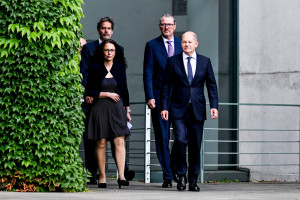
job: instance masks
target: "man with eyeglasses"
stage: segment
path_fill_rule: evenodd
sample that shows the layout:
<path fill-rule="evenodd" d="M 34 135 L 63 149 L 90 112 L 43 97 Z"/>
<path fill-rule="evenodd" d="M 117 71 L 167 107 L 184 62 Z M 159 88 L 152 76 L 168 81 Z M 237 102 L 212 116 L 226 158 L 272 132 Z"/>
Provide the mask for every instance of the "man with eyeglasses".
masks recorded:
<path fill-rule="evenodd" d="M 80 71 L 83 77 L 82 82 L 83 86 L 86 88 L 87 84 L 88 72 L 88 68 L 97 48 L 101 43 L 104 39 L 110 39 L 113 34 L 114 24 L 114 20 L 110 17 L 102 17 L 97 24 L 97 31 L 99 35 L 99 39 L 95 41 L 88 43 L 83 46 L 81 53 Z M 86 168 L 89 170 L 92 175 L 88 184 L 97 184 L 96 179 L 97 181 L 97 162 L 95 154 L 96 141 L 87 139 L 86 134 L 87 131 L 85 129 L 84 137 L 85 159 Z M 92 97 L 86 96 L 85 101 L 82 106 L 84 112 L 86 116 L 85 127 L 87 127 L 89 113 L 92 105 L 93 99 Z M 125 162 L 125 172 L 124 172 L 126 180 L 130 181 L 135 177 L 135 173 L 133 170 L 129 170 L 127 165 Z M 112 154 L 115 160 L 115 151 L 114 144 L 111 140 L 111 148 Z M 124 49 L 121 45 L 120 47 L 124 54 Z"/>
<path fill-rule="evenodd" d="M 163 179 L 164 181 L 162 185 L 163 188 L 168 188 L 172 187 L 172 178 L 176 181 L 175 177 L 172 172 L 174 169 L 173 163 L 175 162 L 171 158 L 169 146 L 170 132 L 170 121 L 165 121 L 161 119 L 160 114 L 160 92 L 167 59 L 172 56 L 181 53 L 182 51 L 180 38 L 174 36 L 174 32 L 176 28 L 176 24 L 175 19 L 172 15 L 168 14 L 164 14 L 160 19 L 159 24 L 159 28 L 161 32 L 160 36 L 146 43 L 144 55 L 144 72 L 143 76 L 145 96 L 146 101 L 151 111 L 152 122 L 154 129 L 156 150 L 158 159 L 162 168 L 163 172 Z"/>

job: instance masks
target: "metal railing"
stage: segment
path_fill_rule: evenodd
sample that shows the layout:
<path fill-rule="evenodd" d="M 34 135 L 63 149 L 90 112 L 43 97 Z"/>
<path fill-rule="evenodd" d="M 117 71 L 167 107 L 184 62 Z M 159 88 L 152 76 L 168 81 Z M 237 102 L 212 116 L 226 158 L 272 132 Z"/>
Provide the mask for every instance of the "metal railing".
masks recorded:
<path fill-rule="evenodd" d="M 204 181 L 204 173 L 206 167 L 242 167 L 265 166 L 295 166 L 299 167 L 299 178 L 300 176 L 300 120 L 298 120 L 298 129 L 286 129 L 252 128 L 204 128 L 201 153 L 200 180 L 202 184 Z M 239 150 L 236 152 L 210 152 L 206 151 L 206 147 L 207 143 L 235 143 L 239 145 L 243 143 L 261 143 L 265 144 L 276 143 L 298 143 L 298 147 L 297 151 L 293 152 L 239 152 Z M 239 135 L 242 131 L 253 132 L 281 132 L 298 133 L 298 140 L 238 140 L 220 140 L 216 139 L 214 140 L 206 139 L 206 135 L 208 131 L 232 131 Z M 248 163 L 244 164 L 239 162 L 240 155 L 271 155 L 276 154 L 299 155 L 298 163 L 269 163 L 265 164 L 259 163 L 260 164 Z M 154 154 L 156 152 L 151 152 L 151 142 L 155 142 L 151 138 L 151 114 L 150 109 L 146 106 L 145 133 L 145 183 L 150 183 L 151 177 L 151 166 L 157 166 L 157 164 L 151 164 L 151 154 Z M 227 164 L 208 164 L 205 159 L 205 155 L 236 155 L 238 159 L 236 164 L 229 163 Z M 270 107 L 268 106 L 277 107 L 295 107 L 299 109 L 297 113 L 299 114 L 298 118 L 300 118 L 300 105 L 284 104 L 267 104 L 233 103 L 220 103 L 219 106 L 237 106 L 238 110 L 240 109 L 240 106 L 247 106 Z M 171 139 L 170 142 L 174 142 Z M 222 113 L 219 114 L 222 115 Z"/>
<path fill-rule="evenodd" d="M 238 168 L 243 167 L 248 167 L 263 166 L 267 167 L 276 166 L 297 166 L 299 170 L 298 174 L 300 178 L 300 105 L 284 104 L 273 104 L 227 103 L 219 103 L 220 106 L 236 106 L 237 116 L 242 106 L 253 107 L 260 107 L 264 108 L 269 107 L 292 107 L 298 109 L 297 113 L 298 121 L 298 128 L 293 129 L 281 128 L 230 128 L 205 127 L 203 133 L 203 137 L 201 151 L 201 158 L 200 173 L 199 175 L 201 183 L 205 182 L 204 174 L 208 167 L 234 167 Z M 132 113 L 132 117 L 145 117 L 144 126 L 138 127 L 133 127 L 131 131 L 136 131 L 141 132 L 142 136 L 137 139 L 131 139 L 131 137 L 125 140 L 128 143 L 138 143 L 145 148 L 137 152 L 133 152 L 132 149 L 127 147 L 127 155 L 131 156 L 134 155 L 144 156 L 144 163 L 137 162 L 133 163 L 126 163 L 130 166 L 142 167 L 144 171 L 144 179 L 145 183 L 150 183 L 151 179 L 151 167 L 160 168 L 160 165 L 156 163 L 151 163 L 151 159 L 157 154 L 151 145 L 155 140 L 151 138 L 153 128 L 151 124 L 151 111 L 144 102 L 131 102 L 131 105 L 138 105 L 144 107 L 146 113 Z M 291 152 L 242 152 L 238 149 L 234 152 L 207 151 L 207 145 L 212 143 L 220 144 L 221 143 L 234 143 L 238 146 L 244 144 L 276 144 L 280 143 L 289 144 L 298 144 L 298 148 L 297 151 Z M 242 135 L 242 132 L 252 133 L 259 132 L 265 133 L 266 132 L 275 132 L 280 133 L 284 132 L 290 134 L 298 134 L 298 139 L 288 140 L 241 140 L 238 136 L 236 140 L 227 140 L 211 139 L 207 138 L 210 131 L 216 131 L 219 135 L 223 131 L 229 131 L 238 135 L 236 136 Z M 298 155 L 298 162 L 292 163 L 264 163 L 266 164 L 258 163 L 240 163 L 240 157 L 247 155 L 274 155 L 272 154 L 283 155 Z M 237 157 L 236 163 L 229 163 L 223 164 L 215 163 L 207 163 L 205 157 L 212 155 L 233 155 Z M 114 161 L 109 161 L 106 163 L 115 165 Z M 107 156 L 111 157 L 110 151 L 107 151 Z M 222 115 L 221 111 L 218 115 Z M 172 139 L 170 143 L 174 142 Z"/>

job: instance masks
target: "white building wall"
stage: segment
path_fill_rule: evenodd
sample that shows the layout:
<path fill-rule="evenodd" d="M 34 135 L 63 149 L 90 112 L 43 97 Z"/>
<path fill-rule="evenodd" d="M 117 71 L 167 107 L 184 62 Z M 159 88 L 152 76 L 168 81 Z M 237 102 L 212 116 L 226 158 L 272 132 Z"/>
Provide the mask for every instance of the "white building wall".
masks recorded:
<path fill-rule="evenodd" d="M 299 22 L 300 16 L 300 0 L 239 0 L 239 19 L 238 24 L 239 30 L 239 103 L 294 104 L 300 104 L 300 28 Z M 275 152 L 279 154 L 260 154 L 262 155 L 249 154 L 240 154 L 240 164 L 250 169 L 251 179 L 255 181 L 265 180 L 268 181 L 299 181 L 299 154 L 280 154 L 289 152 L 294 153 L 299 152 L 299 143 L 290 142 L 282 143 L 276 143 L 272 142 L 264 143 L 257 142 L 249 143 L 241 142 L 239 146 L 240 153 L 258 152 L 265 153 Z M 300 129 L 300 111 L 299 107 L 281 107 L 241 106 L 239 110 L 239 128 L 244 129 L 252 128 L 257 129 Z M 291 131 L 241 131 L 239 135 L 240 141 L 299 141 L 299 132 Z M 250 164 L 298 164 L 298 166 L 250 166 Z"/>

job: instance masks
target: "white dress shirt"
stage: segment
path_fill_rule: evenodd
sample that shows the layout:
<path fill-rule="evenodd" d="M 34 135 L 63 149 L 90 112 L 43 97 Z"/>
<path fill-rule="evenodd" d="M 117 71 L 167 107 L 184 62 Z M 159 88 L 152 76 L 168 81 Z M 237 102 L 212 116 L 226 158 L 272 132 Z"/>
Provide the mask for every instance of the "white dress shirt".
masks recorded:
<path fill-rule="evenodd" d="M 192 67 L 192 71 L 193 77 L 195 76 L 196 66 L 196 62 L 197 58 L 196 60 L 197 56 L 195 51 L 192 56 L 189 56 L 183 52 L 183 61 L 186 73 L 187 77 L 188 76 L 188 72 L 187 65 L 188 61 L 187 57 L 192 57 L 190 60 L 191 65 Z"/>
<path fill-rule="evenodd" d="M 174 43 L 174 38 L 173 36 L 171 40 L 169 40 L 167 39 L 162 36 L 163 40 L 167 53 L 168 53 L 168 45 L 167 41 L 171 41 L 172 49 L 173 47 L 173 51 L 175 54 Z"/>

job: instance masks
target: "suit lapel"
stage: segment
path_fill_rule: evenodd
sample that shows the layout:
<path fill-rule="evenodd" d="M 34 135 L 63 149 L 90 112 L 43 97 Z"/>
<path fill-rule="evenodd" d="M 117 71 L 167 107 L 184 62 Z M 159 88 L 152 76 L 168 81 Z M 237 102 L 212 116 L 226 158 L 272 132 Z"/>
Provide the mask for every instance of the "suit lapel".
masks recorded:
<path fill-rule="evenodd" d="M 162 55 L 167 59 L 168 59 L 168 54 L 162 38 L 162 36 L 159 36 L 158 46 L 160 51 L 161 51 Z"/>
<path fill-rule="evenodd" d="M 201 69 L 202 64 L 202 60 L 198 54 L 196 54 L 196 59 L 197 57 L 196 64 L 196 70 L 195 75 L 192 82 L 192 85 L 194 81 L 195 83 L 199 77 L 199 76 Z"/>
<path fill-rule="evenodd" d="M 183 61 L 183 57 L 182 52 L 181 54 L 177 54 L 179 55 L 175 58 L 177 58 L 176 60 L 179 67 L 179 69 L 184 78 L 184 82 L 188 85 L 189 85 L 188 78 L 185 70 Z"/>

